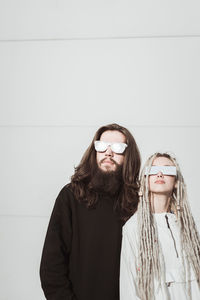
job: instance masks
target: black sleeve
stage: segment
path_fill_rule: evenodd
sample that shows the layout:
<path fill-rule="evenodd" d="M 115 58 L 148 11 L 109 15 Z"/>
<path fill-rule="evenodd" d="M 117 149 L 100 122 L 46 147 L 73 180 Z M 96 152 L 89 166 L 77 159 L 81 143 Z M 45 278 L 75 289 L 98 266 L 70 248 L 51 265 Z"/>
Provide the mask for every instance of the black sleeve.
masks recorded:
<path fill-rule="evenodd" d="M 65 186 L 61 191 L 56 200 L 50 220 L 44 244 L 40 268 L 40 275 L 42 288 L 47 300 L 77 300 L 77 299 L 73 292 L 72 288 L 71 283 L 68 277 L 69 267 L 69 258 L 71 246 L 72 234 L 72 226 L 71 222 L 72 218 L 71 213 L 72 215 L 70 204 L 70 192 Z"/>

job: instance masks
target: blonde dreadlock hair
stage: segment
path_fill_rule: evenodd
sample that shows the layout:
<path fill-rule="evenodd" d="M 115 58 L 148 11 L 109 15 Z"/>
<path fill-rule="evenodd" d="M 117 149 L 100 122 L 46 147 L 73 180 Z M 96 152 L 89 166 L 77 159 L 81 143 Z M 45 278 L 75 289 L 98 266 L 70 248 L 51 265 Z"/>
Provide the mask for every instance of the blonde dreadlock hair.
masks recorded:
<path fill-rule="evenodd" d="M 181 238 L 181 243 L 182 253 L 185 252 L 186 267 L 191 265 L 193 269 L 199 286 L 200 286 L 200 239 L 187 199 L 186 186 L 178 164 L 175 158 L 171 155 L 167 153 L 156 153 L 147 160 L 140 177 L 140 190 L 139 195 L 140 199 L 137 212 L 138 218 L 139 242 L 139 257 L 138 261 L 139 271 L 137 272 L 138 288 L 141 300 L 149 300 L 154 299 L 154 278 L 158 281 L 160 287 L 164 289 L 167 300 L 168 298 L 168 294 L 165 282 L 165 269 L 162 251 L 159 246 L 158 237 L 157 229 L 153 219 L 153 215 L 151 212 L 150 200 L 148 182 L 148 174 L 145 176 L 146 166 L 148 169 L 148 173 L 155 158 L 160 157 L 165 157 L 169 159 L 173 162 L 177 169 L 176 186 L 172 193 L 170 206 L 171 212 L 176 214 L 179 226 Z M 188 292 L 190 295 L 190 291 L 188 288 Z M 184 262 L 183 258 L 182 256 L 183 264 Z"/>

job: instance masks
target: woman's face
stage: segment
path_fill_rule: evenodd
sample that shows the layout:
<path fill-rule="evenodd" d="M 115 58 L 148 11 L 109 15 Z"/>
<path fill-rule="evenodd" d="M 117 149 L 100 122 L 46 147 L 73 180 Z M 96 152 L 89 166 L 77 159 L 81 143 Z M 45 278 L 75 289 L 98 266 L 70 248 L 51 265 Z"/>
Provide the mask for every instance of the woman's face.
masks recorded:
<path fill-rule="evenodd" d="M 171 175 L 164 175 L 161 171 L 155 175 L 149 175 L 149 191 L 155 194 L 160 194 L 164 195 L 169 196 L 171 195 L 175 185 L 176 177 Z M 155 158 L 152 164 L 154 166 L 174 166 L 174 163 L 169 159 L 165 157 L 159 157 Z"/>

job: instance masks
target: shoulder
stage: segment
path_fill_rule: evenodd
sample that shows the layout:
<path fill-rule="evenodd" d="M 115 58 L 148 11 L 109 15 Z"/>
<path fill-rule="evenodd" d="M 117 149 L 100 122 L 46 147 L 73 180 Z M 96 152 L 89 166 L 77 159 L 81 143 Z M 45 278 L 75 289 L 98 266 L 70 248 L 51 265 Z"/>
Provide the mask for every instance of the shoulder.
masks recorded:
<path fill-rule="evenodd" d="M 123 234 L 122 241 L 122 250 L 124 254 L 128 257 L 132 257 L 131 259 L 136 256 L 137 256 L 138 250 L 139 240 L 138 236 L 137 213 L 135 213 L 125 224 L 123 227 L 122 234 Z"/>
<path fill-rule="evenodd" d="M 69 206 L 67 207 L 74 205 L 75 201 L 76 203 L 74 195 L 70 188 L 70 184 L 68 184 L 64 186 L 60 191 L 56 199 L 55 206 L 56 207 L 61 207 L 66 206 L 64 207 Z"/>
<path fill-rule="evenodd" d="M 137 214 L 138 216 L 137 212 L 133 215 L 132 215 L 124 225 L 123 227 L 123 231 L 127 232 L 137 229 L 138 220 L 136 219 L 138 218 Z"/>
<path fill-rule="evenodd" d="M 68 197 L 70 198 L 74 198 L 74 195 L 71 189 L 71 185 L 70 184 L 66 184 L 61 190 L 62 191 L 60 191 L 58 196 Z"/>
<path fill-rule="evenodd" d="M 126 235 L 127 236 L 129 240 L 135 239 L 138 235 L 138 216 L 137 211 L 125 224 L 122 229 L 123 235 L 124 236 Z"/>

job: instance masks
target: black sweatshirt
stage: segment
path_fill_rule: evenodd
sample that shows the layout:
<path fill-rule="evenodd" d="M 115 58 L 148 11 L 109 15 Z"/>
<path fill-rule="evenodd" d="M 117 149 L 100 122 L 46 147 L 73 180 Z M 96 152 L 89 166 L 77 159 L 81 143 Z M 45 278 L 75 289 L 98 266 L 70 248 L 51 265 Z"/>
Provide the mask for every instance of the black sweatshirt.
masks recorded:
<path fill-rule="evenodd" d="M 65 186 L 58 195 L 50 220 L 44 245 L 40 269 L 40 273 L 42 286 L 45 295 L 48 300 L 119 300 L 119 271 L 121 243 L 121 232 L 122 224 L 117 214 L 113 208 L 115 200 L 105 196 L 100 196 L 97 205 L 93 208 L 88 209 L 85 204 L 79 202 L 75 198 L 69 187 Z"/>

